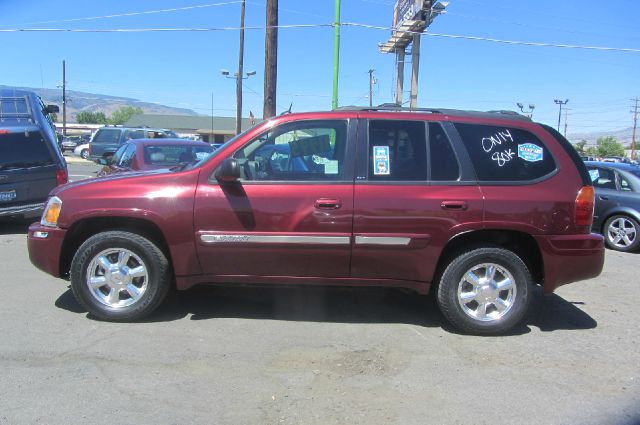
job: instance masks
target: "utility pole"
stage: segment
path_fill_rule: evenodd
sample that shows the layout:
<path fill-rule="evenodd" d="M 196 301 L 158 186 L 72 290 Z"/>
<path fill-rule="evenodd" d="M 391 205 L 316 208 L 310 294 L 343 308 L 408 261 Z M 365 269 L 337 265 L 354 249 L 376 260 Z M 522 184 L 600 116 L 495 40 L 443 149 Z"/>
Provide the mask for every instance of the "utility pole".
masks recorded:
<path fill-rule="evenodd" d="M 335 8 L 334 31 L 334 50 L 333 73 L 333 86 L 332 105 L 332 109 L 336 109 L 338 106 L 338 87 L 339 65 L 339 58 L 340 36 L 340 12 L 341 0 L 335 0 Z"/>
<path fill-rule="evenodd" d="M 63 105 L 63 136 L 66 136 L 66 81 L 66 67 L 65 60 L 63 60 L 62 63 L 62 91 L 63 97 L 62 101 Z"/>
<path fill-rule="evenodd" d="M 373 106 L 373 99 L 372 101 L 373 89 L 374 79 L 373 74 L 375 70 L 373 69 L 371 69 L 368 71 L 369 75 L 369 105 L 371 109 Z"/>
<path fill-rule="evenodd" d="M 566 139 L 567 135 L 568 117 L 568 111 L 572 110 L 569 108 L 565 108 L 564 111 L 564 136 Z"/>
<path fill-rule="evenodd" d="M 238 69 L 236 83 L 236 127 L 235 131 L 236 135 L 240 134 L 242 130 L 241 128 L 242 120 L 242 100 L 243 66 L 244 44 L 244 31 L 245 9 L 245 0 L 242 0 L 241 5 L 240 30 L 239 51 Z"/>
<path fill-rule="evenodd" d="M 636 132 L 638 116 L 638 104 L 640 100 L 637 96 L 636 98 L 631 100 L 634 102 L 633 118 L 634 121 L 632 137 L 631 152 L 631 159 L 635 161 L 635 150 Z"/>
<path fill-rule="evenodd" d="M 557 99 L 556 100 L 555 98 L 554 103 L 559 105 L 559 111 L 558 118 L 557 131 L 560 132 L 560 126 L 562 111 L 562 107 L 568 103 L 569 99 L 567 99 L 564 101 Z"/>
<path fill-rule="evenodd" d="M 266 7 L 265 58 L 264 94 L 263 113 L 263 118 L 267 119 L 276 115 L 276 97 L 277 75 L 277 61 L 278 25 L 278 0 L 267 0 Z"/>

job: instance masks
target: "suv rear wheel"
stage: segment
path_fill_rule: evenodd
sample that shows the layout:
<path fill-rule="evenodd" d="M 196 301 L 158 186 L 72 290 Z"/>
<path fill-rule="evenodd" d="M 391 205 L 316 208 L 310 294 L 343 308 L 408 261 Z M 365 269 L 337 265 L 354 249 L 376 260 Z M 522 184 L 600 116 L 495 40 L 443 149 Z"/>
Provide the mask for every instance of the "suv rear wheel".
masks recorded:
<path fill-rule="evenodd" d="M 502 333 L 517 325 L 523 318 L 530 302 L 532 281 L 528 268 L 518 256 L 511 251 L 500 248 L 480 248 L 463 253 L 451 261 L 443 273 L 439 283 L 437 295 L 440 309 L 449 322 L 463 332 L 480 335 L 490 335 Z"/>
<path fill-rule="evenodd" d="M 163 252 L 149 240 L 137 234 L 120 231 L 109 231 L 94 235 L 82 244 L 74 256 L 71 266 L 71 286 L 75 297 L 91 314 L 100 319 L 114 321 L 128 321 L 142 318 L 155 310 L 165 297 L 171 284 L 171 274 L 169 264 Z"/>

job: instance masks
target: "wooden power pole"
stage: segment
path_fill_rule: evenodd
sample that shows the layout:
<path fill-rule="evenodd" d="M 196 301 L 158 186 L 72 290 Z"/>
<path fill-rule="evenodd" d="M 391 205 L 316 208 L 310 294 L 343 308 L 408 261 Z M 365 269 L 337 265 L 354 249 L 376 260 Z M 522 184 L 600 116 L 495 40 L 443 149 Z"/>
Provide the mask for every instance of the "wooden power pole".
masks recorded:
<path fill-rule="evenodd" d="M 66 136 L 67 132 L 66 131 L 66 64 L 64 59 L 62 62 L 62 92 L 63 98 L 62 96 L 63 112 L 63 136 Z"/>
<path fill-rule="evenodd" d="M 236 108 L 236 127 L 235 131 L 236 135 L 240 134 L 242 130 L 241 128 L 242 120 L 242 93 L 243 71 L 244 42 L 244 31 L 245 9 L 245 0 L 242 0 L 241 6 L 239 52 L 238 71 L 236 77 L 236 99 L 237 103 Z"/>
<path fill-rule="evenodd" d="M 278 27 L 278 0 L 267 0 L 266 7 L 266 23 L 265 46 L 264 97 L 263 112 L 263 118 L 267 119 L 276 115 L 276 98 L 277 76 L 277 61 Z"/>
<path fill-rule="evenodd" d="M 638 116 L 638 104 L 640 100 L 637 96 L 636 98 L 631 100 L 635 102 L 634 106 L 634 110 L 632 111 L 633 115 L 634 122 L 633 129 L 632 137 L 631 150 L 631 159 L 635 161 L 635 150 L 636 132 Z"/>

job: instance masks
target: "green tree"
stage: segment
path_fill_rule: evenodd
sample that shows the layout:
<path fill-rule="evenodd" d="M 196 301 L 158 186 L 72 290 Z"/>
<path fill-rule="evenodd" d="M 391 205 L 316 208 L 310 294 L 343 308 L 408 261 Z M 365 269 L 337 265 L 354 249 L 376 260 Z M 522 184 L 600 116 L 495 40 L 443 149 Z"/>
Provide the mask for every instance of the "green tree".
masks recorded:
<path fill-rule="evenodd" d="M 597 138 L 597 156 L 601 157 L 620 156 L 624 156 L 624 147 L 622 143 L 618 142 L 616 138 L 612 136 L 605 137 Z"/>
<path fill-rule="evenodd" d="M 582 141 L 578 142 L 574 145 L 573 145 L 579 155 L 585 155 L 585 146 L 588 142 L 585 140 L 580 140 Z"/>
<path fill-rule="evenodd" d="M 122 125 L 127 121 L 134 115 L 139 115 L 145 113 L 142 109 L 138 107 L 128 106 L 124 106 L 119 108 L 113 112 L 110 119 L 109 118 L 109 123 L 116 125 Z"/>
<path fill-rule="evenodd" d="M 85 124 L 105 124 L 108 122 L 106 117 L 103 112 L 94 112 L 84 111 L 77 114 L 76 119 L 78 123 Z"/>

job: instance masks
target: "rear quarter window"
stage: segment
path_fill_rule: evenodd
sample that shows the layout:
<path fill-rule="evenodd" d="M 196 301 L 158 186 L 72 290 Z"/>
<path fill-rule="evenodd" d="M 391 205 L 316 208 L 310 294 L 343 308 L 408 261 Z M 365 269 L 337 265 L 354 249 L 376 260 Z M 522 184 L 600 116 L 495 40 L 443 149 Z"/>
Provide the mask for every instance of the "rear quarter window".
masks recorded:
<path fill-rule="evenodd" d="M 556 164 L 549 150 L 540 139 L 529 131 L 517 128 L 487 125 L 455 123 L 455 126 L 469 154 L 479 181 L 488 182 L 522 182 L 533 181 L 544 177 L 555 171 Z"/>

